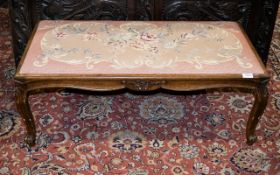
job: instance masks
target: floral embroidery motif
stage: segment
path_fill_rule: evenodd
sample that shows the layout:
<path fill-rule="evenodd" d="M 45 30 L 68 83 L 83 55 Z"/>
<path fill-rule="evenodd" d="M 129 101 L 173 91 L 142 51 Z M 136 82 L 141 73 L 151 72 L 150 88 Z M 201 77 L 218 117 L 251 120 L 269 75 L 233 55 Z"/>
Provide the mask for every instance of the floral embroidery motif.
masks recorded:
<path fill-rule="evenodd" d="M 116 24 L 92 22 L 84 22 L 82 23 L 71 23 L 58 26 L 44 34 L 41 43 L 42 54 L 34 61 L 34 65 L 38 67 L 45 66 L 49 60 L 53 60 L 73 65 L 80 64 L 85 64 L 87 69 L 93 69 L 94 65 L 103 62 L 111 63 L 111 67 L 119 69 L 124 68 L 130 69 L 145 66 L 152 68 L 164 68 L 184 62 L 189 63 L 194 65 L 196 69 L 202 69 L 204 65 L 214 65 L 234 60 L 242 67 L 247 68 L 253 67 L 251 63 L 245 61 L 246 59 L 242 57 L 243 46 L 238 38 L 229 30 L 205 23 L 196 24 L 194 23 L 173 23 L 163 24 L 140 22 L 130 22 L 116 25 Z M 196 49 L 194 46 L 200 46 Z"/>
<path fill-rule="evenodd" d="M 79 110 L 77 114 L 77 118 L 80 119 L 84 120 L 85 119 L 94 119 L 101 120 L 108 115 L 108 114 L 113 112 L 111 107 L 112 103 L 112 99 L 111 98 L 101 97 L 89 97 L 89 99 L 85 101 L 82 101 L 79 105 Z"/>
<path fill-rule="evenodd" d="M 131 131 L 127 130 L 125 131 L 121 131 L 111 135 L 109 140 L 111 148 L 121 151 L 128 152 L 134 151 L 138 151 L 144 148 L 146 144 L 146 140 L 144 136 L 143 136 L 138 133 Z"/>
<path fill-rule="evenodd" d="M 154 123 L 158 124 L 162 126 L 167 126 L 168 124 L 172 124 L 177 123 L 177 121 L 185 116 L 185 109 L 183 105 L 174 99 L 166 97 L 155 97 L 153 98 L 149 98 L 147 99 L 139 106 L 140 110 L 140 116 L 148 120 L 148 123 Z"/>
<path fill-rule="evenodd" d="M 266 154 L 259 149 L 255 149 L 245 148 L 243 149 L 238 150 L 240 151 L 235 152 L 233 156 L 231 157 L 230 161 L 239 168 L 245 171 L 253 173 L 260 173 L 261 171 L 265 171 L 269 168 L 270 164 L 270 162 Z"/>

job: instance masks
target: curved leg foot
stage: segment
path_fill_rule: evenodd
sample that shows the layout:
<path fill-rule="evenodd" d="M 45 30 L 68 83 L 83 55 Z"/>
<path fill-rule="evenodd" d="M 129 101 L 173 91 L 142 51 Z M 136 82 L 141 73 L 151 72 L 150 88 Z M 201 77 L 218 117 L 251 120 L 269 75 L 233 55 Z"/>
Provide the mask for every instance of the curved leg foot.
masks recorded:
<path fill-rule="evenodd" d="M 24 141 L 26 141 L 24 142 L 30 146 L 34 146 L 35 145 L 36 137 L 36 133 L 35 135 L 27 133 L 27 134 Z"/>
<path fill-rule="evenodd" d="M 248 145 L 252 145 L 257 139 L 255 135 L 255 130 L 259 121 L 259 120 L 261 117 L 267 104 L 268 96 L 268 92 L 266 87 L 266 83 L 264 83 L 260 85 L 262 86 L 257 87 L 254 91 L 254 95 L 255 101 L 247 123 L 246 132 L 247 143 Z"/>
<path fill-rule="evenodd" d="M 255 135 L 250 136 L 248 137 L 247 135 L 247 144 L 250 145 L 251 145 L 256 142 L 257 138 Z"/>
<path fill-rule="evenodd" d="M 33 146 L 35 145 L 36 137 L 36 130 L 34 121 L 30 108 L 29 104 L 28 99 L 29 94 L 26 87 L 23 83 L 20 82 L 16 82 L 16 88 L 17 86 L 16 95 L 16 102 L 17 108 L 21 116 L 22 116 L 26 126 L 27 134 L 25 140 L 25 141 L 29 146 Z"/>

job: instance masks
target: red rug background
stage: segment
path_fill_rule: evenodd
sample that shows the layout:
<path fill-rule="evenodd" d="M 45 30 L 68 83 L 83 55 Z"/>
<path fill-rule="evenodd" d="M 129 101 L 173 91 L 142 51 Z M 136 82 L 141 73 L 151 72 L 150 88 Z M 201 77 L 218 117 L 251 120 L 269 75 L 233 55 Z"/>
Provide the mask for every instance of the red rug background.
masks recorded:
<path fill-rule="evenodd" d="M 23 175 L 34 174 L 65 174 L 108 175 L 117 174 L 140 175 L 151 175 L 155 174 L 168 175 L 194 174 L 198 175 L 215 174 L 228 175 L 245 174 L 280 175 L 280 39 L 280 20 L 276 25 L 268 65 L 268 70 L 272 76 L 269 86 L 270 95 L 268 105 L 257 129 L 258 141 L 252 146 L 247 146 L 245 142 L 245 128 L 247 119 L 254 100 L 250 94 L 235 92 L 208 91 L 207 93 L 191 93 L 179 95 L 160 93 L 145 95 L 126 93 L 103 95 L 98 96 L 93 93 L 86 93 L 67 91 L 60 91 L 53 93 L 37 94 L 30 97 L 31 107 L 34 114 L 38 132 L 36 147 L 30 148 L 24 143 L 25 127 L 15 107 L 15 91 L 13 77 L 15 70 L 12 55 L 8 16 L 8 10 L 0 7 L 0 151 L 0 174 Z"/>

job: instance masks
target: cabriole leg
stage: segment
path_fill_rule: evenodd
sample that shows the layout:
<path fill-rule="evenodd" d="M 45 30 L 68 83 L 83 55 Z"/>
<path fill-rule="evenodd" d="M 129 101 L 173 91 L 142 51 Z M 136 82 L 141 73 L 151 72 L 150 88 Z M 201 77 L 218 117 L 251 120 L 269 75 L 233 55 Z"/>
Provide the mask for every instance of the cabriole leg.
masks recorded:
<path fill-rule="evenodd" d="M 267 104 L 268 96 L 268 92 L 266 87 L 266 83 L 265 83 L 253 90 L 255 101 L 254 99 L 254 104 L 251 112 L 247 123 L 246 132 L 247 144 L 250 145 L 251 145 L 256 141 L 255 130 L 260 119 L 262 115 Z"/>
<path fill-rule="evenodd" d="M 29 104 L 28 99 L 29 94 L 25 85 L 19 82 L 17 82 L 16 85 L 17 89 L 16 92 L 16 102 L 17 108 L 21 116 L 22 116 L 26 126 L 27 134 L 25 140 L 25 141 L 29 146 L 33 146 L 35 145 L 36 137 L 36 130 L 34 121 L 30 108 Z"/>

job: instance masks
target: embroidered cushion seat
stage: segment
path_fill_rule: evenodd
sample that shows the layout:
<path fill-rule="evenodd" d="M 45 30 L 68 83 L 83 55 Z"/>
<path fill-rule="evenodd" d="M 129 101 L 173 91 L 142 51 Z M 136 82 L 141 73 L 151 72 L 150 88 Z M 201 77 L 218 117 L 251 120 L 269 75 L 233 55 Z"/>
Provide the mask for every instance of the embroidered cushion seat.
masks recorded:
<path fill-rule="evenodd" d="M 73 74 L 97 75 L 123 75 L 174 74 L 178 75 L 195 74 L 236 74 L 240 76 L 245 73 L 250 73 L 256 76 L 265 74 L 265 70 L 247 40 L 239 25 L 233 22 L 124 22 L 110 21 L 106 22 L 78 21 L 41 21 L 38 26 L 25 58 L 24 63 L 20 70 L 19 74 L 32 75 L 64 74 L 75 75 Z"/>
<path fill-rule="evenodd" d="M 254 94 L 255 100 L 247 123 L 246 132 L 247 143 L 252 144 L 256 139 L 254 133 L 258 122 L 265 108 L 268 96 L 266 86 L 269 76 L 254 49 L 239 25 L 233 22 L 173 22 L 169 21 L 161 22 L 109 21 L 41 21 L 34 31 L 24 55 L 17 70 L 16 77 L 17 94 L 16 96 L 18 109 L 25 121 L 27 132 L 26 142 L 31 146 L 35 144 L 36 134 L 35 123 L 28 102 L 29 94 L 47 89 L 64 88 L 72 88 L 99 91 L 107 91 L 127 88 L 138 91 L 144 91 L 160 89 L 165 89 L 177 91 L 186 91 L 202 89 L 232 87 L 248 90 Z"/>

